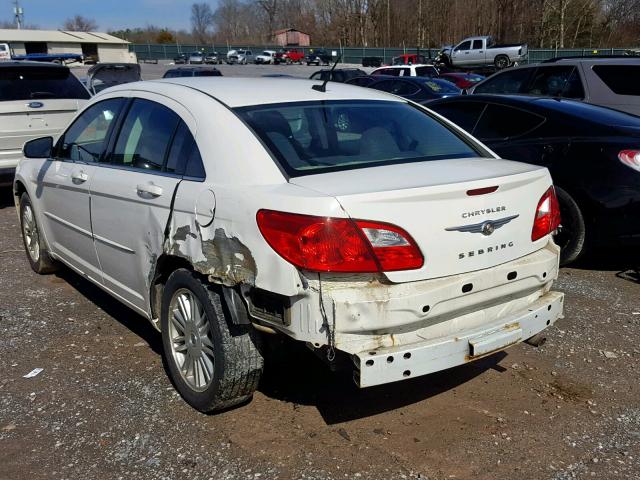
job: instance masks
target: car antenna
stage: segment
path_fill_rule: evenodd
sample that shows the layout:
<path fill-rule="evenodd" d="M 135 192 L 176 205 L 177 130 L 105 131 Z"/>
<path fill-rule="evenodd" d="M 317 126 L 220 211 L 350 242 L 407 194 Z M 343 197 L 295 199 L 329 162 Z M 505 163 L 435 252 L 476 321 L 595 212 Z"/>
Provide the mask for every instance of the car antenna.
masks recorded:
<path fill-rule="evenodd" d="M 326 86 L 331 77 L 331 75 L 340 61 L 341 59 L 341 55 L 339 55 L 336 60 L 334 64 L 330 70 L 325 81 L 320 85 L 314 85 L 313 84 L 312 89 L 320 92 L 326 92 Z"/>

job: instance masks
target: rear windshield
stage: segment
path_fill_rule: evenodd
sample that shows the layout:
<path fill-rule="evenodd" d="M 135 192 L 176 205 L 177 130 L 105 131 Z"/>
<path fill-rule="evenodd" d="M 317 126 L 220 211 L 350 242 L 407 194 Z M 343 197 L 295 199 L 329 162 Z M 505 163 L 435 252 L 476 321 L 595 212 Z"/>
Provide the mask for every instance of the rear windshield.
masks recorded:
<path fill-rule="evenodd" d="M 91 96 L 75 76 L 66 68 L 36 67 L 8 67 L 0 69 L 0 101 L 42 99 L 87 99 Z"/>
<path fill-rule="evenodd" d="M 400 163 L 419 162 L 444 159 L 486 156 L 457 134 L 424 111 L 404 102 L 364 101 L 339 101 L 305 102 L 244 107 L 235 110 L 256 133 L 290 177 L 342 170 Z"/>
<path fill-rule="evenodd" d="M 594 65 L 593 70 L 600 78 L 615 94 L 622 95 L 631 95 L 636 96 L 640 95 L 640 65 Z"/>

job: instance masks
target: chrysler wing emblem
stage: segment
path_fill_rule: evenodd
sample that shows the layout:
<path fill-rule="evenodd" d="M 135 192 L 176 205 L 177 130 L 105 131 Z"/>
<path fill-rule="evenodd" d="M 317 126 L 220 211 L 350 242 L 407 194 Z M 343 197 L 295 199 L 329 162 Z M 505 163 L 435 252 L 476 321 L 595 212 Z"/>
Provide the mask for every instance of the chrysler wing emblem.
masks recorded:
<path fill-rule="evenodd" d="M 455 231 L 471 233 L 480 233 L 486 236 L 490 236 L 495 230 L 500 228 L 516 218 L 520 215 L 514 215 L 495 220 L 489 220 L 479 223 L 467 225 L 446 228 L 445 231 Z"/>

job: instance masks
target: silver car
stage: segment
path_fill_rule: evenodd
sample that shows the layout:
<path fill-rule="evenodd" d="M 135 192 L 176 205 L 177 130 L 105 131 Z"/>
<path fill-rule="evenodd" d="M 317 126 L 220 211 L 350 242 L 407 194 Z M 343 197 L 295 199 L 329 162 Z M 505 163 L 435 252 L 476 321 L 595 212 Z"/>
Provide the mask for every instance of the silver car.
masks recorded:
<path fill-rule="evenodd" d="M 199 52 L 194 52 L 190 54 L 189 55 L 187 63 L 192 64 L 203 64 L 205 60 L 205 57 L 203 53 Z"/>
<path fill-rule="evenodd" d="M 467 93 L 488 94 L 522 94 L 540 96 L 568 98 L 615 109 L 640 116 L 640 58 L 591 58 L 567 58 L 553 59 L 546 62 L 509 69 L 495 74 L 471 88 Z"/>

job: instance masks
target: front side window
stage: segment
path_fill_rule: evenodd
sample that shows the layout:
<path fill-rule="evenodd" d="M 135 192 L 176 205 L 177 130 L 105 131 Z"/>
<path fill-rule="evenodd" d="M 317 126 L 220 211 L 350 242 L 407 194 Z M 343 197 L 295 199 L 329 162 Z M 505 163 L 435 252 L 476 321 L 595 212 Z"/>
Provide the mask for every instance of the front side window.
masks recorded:
<path fill-rule="evenodd" d="M 79 116 L 67 130 L 58 142 L 56 159 L 85 162 L 94 162 L 99 160 L 103 154 L 106 147 L 106 141 L 114 121 L 117 117 L 123 105 L 124 99 L 110 99 L 92 105 Z"/>
<path fill-rule="evenodd" d="M 539 96 L 548 96 L 555 97 L 566 96 L 570 98 L 583 98 L 584 94 L 579 76 L 574 66 L 553 66 L 549 67 L 541 67 L 537 69 L 530 84 L 522 93 Z"/>
<path fill-rule="evenodd" d="M 462 43 L 457 47 L 456 46 L 455 51 L 466 51 L 470 50 L 471 46 L 471 41 L 466 41 Z"/>
<path fill-rule="evenodd" d="M 148 170 L 161 170 L 164 164 L 169 144 L 180 120 L 177 114 L 168 108 L 158 103 L 142 99 L 135 99 L 132 104 L 123 123 L 113 152 L 110 157 L 111 164 Z"/>
<path fill-rule="evenodd" d="M 411 82 L 407 81 L 395 80 L 391 89 L 391 93 L 401 96 L 408 96 L 413 95 L 419 92 L 420 88 Z"/>
<path fill-rule="evenodd" d="M 491 94 L 515 94 L 520 93 L 527 85 L 530 77 L 534 69 L 530 68 L 522 68 L 498 73 L 488 79 L 484 82 L 480 84 L 474 89 L 474 93 Z"/>
<path fill-rule="evenodd" d="M 296 176 L 400 163 L 418 162 L 454 158 L 467 158 L 486 155 L 469 142 L 423 110 L 403 102 L 375 101 L 338 101 L 304 102 L 236 108 L 237 112 L 261 139 L 285 171 L 292 176 Z"/>

